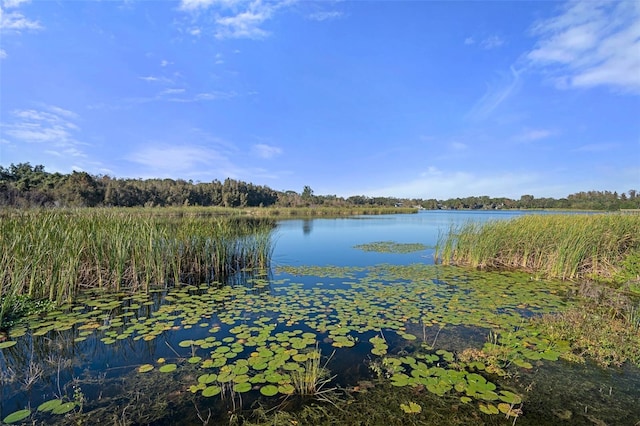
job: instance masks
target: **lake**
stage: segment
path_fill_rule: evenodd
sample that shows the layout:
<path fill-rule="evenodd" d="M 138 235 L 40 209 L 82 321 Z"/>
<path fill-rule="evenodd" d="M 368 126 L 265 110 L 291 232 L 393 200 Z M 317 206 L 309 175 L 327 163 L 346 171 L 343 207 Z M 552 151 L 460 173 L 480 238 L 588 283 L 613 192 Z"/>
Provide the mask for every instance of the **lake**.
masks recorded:
<path fill-rule="evenodd" d="M 553 341 L 529 324 L 529 318 L 566 309 L 574 303 L 571 284 L 537 280 L 524 273 L 484 272 L 434 265 L 434 250 L 439 234 L 468 221 L 502 220 L 530 212 L 492 211 L 423 211 L 416 214 L 280 221 L 275 232 L 271 270 L 251 271 L 231 277 L 228 282 L 156 290 L 147 294 L 97 294 L 11 330 L 12 345 L 0 349 L 0 420 L 40 424 L 314 424 L 562 424 L 636 424 L 640 419 L 640 373 L 636 367 L 604 368 L 562 360 L 568 349 L 566 342 Z M 483 347 L 492 357 L 478 355 Z"/>

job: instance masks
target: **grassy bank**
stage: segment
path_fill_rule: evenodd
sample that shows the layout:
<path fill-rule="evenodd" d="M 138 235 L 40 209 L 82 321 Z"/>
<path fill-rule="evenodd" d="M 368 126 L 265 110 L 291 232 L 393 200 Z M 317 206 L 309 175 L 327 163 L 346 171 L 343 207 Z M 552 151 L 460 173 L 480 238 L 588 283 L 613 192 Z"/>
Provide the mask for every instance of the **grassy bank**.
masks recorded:
<path fill-rule="evenodd" d="M 526 215 L 507 221 L 493 221 L 482 224 L 470 222 L 458 227 L 453 227 L 439 238 L 436 251 L 437 260 L 445 264 L 466 265 L 483 269 L 490 268 L 520 269 L 545 277 L 574 280 L 587 278 L 620 283 L 640 278 L 640 215 L 618 214 L 594 214 L 590 215 Z"/>
<path fill-rule="evenodd" d="M 83 288 L 98 288 L 111 290 L 147 291 L 150 287 L 189 281 L 198 282 L 217 279 L 244 268 L 263 268 L 268 265 L 272 249 L 271 234 L 274 224 L 270 219 L 233 216 L 204 216 L 169 210 L 154 214 L 122 209 L 98 210 L 63 210 L 3 212 L 0 218 L 0 286 L 2 301 L 0 305 L 0 324 L 18 296 L 27 296 L 35 300 L 44 299 L 59 303 L 71 301 Z"/>
<path fill-rule="evenodd" d="M 404 214 L 418 213 L 416 208 L 398 207 L 357 206 L 333 207 L 326 207 L 318 206 L 316 207 L 279 207 L 257 208 L 246 208 L 242 210 L 245 214 L 253 216 L 275 218 L 279 219 L 296 218 L 305 218 L 324 217 L 329 218 L 362 215 Z"/>

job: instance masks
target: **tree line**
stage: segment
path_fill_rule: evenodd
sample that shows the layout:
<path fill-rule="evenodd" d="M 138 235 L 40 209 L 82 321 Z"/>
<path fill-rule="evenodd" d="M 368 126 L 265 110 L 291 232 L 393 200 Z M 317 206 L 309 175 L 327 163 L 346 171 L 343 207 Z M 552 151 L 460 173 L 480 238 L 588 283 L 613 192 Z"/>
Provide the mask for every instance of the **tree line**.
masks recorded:
<path fill-rule="evenodd" d="M 272 206 L 287 207 L 316 206 L 402 206 L 430 209 L 571 209 L 598 210 L 640 209 L 640 195 L 636 189 L 623 193 L 600 191 L 579 192 L 560 199 L 548 198 L 536 198 L 532 195 L 523 195 L 517 200 L 501 197 L 477 196 L 444 200 L 430 199 L 407 199 L 391 197 L 372 197 L 358 195 L 345 198 L 334 195 L 315 195 L 310 186 L 305 186 L 300 194 L 293 190 L 279 191 L 267 187 L 228 178 L 223 181 L 199 182 L 169 179 L 119 179 L 108 176 L 96 176 L 83 172 L 75 171 L 69 174 L 48 173 L 42 165 L 31 166 L 28 162 L 6 167 L 0 166 L 0 206 L 20 208 L 43 207 L 136 207 L 181 206 L 266 207 Z"/>

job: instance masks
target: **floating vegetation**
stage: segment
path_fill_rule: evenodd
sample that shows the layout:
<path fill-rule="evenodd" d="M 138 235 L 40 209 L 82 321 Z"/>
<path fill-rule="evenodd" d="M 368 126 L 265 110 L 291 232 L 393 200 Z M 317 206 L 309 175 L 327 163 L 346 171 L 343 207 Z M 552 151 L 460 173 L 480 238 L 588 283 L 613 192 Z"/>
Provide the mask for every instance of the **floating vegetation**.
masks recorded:
<path fill-rule="evenodd" d="M 384 253 L 395 253 L 404 254 L 414 252 L 422 251 L 428 248 L 426 245 L 419 243 L 399 243 L 391 241 L 382 241 L 378 242 L 375 242 L 353 246 L 357 249 L 365 251 Z"/>
<path fill-rule="evenodd" d="M 3 422 L 7 424 L 11 424 L 19 422 L 25 419 L 31 415 L 31 410 L 27 409 L 23 409 L 14 412 L 10 414 L 3 419 Z"/>
<path fill-rule="evenodd" d="M 195 401 L 223 401 L 233 413 L 242 398 L 274 406 L 297 395 L 337 403 L 330 392 L 345 392 L 337 385 L 342 379 L 334 369 L 341 354 L 353 353 L 359 363 L 367 366 L 376 385 L 411 390 L 416 395 L 428 394 L 450 400 L 481 413 L 514 417 L 523 415 L 521 407 L 526 395 L 504 382 L 507 378 L 522 374 L 541 362 L 571 357 L 571 343 L 552 334 L 529 318 L 568 311 L 568 284 L 557 281 L 529 281 L 528 274 L 475 272 L 458 268 L 416 264 L 407 266 L 379 265 L 366 268 L 309 267 L 281 268 L 278 280 L 247 276 L 247 283 L 233 286 L 189 285 L 142 294 L 98 293 L 56 311 L 28 318 L 29 338 L 19 336 L 0 362 L 8 364 L 11 357 L 28 353 L 29 344 L 46 344 L 67 335 L 71 346 L 98 347 L 113 354 L 124 353 L 120 366 L 136 379 L 123 381 L 135 387 L 152 380 L 176 387 L 176 395 L 188 395 Z M 486 336 L 483 340 L 456 345 L 440 345 L 438 338 L 443 328 L 470 327 Z M 423 403 L 406 398 L 395 405 L 398 414 L 418 419 L 425 415 Z M 295 278 L 303 276 L 323 277 L 340 285 L 306 287 Z M 83 415 L 96 415 L 105 404 L 89 399 L 83 407 Z M 32 413 L 37 418 L 55 412 L 53 408 Z M 5 387 L 9 396 L 21 394 L 15 388 Z M 32 407 L 47 402 L 32 400 Z"/>
<path fill-rule="evenodd" d="M 410 414 L 416 414 L 421 412 L 422 411 L 422 407 L 418 404 L 414 402 L 411 401 L 407 404 L 403 404 L 405 403 L 400 404 L 400 407 L 405 413 Z"/>

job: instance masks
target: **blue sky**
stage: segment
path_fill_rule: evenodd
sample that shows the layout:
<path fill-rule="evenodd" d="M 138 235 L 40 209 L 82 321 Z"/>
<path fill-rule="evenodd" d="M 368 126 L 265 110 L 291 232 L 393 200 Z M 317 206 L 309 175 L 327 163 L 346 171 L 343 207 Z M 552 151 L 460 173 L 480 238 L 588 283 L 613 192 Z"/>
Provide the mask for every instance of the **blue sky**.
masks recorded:
<path fill-rule="evenodd" d="M 561 197 L 580 191 L 640 189 L 640 1 L 580 2 L 283 1 L 195 0 L 167 1 L 50 1 L 0 0 L 0 165 L 26 162 L 64 173 L 78 170 L 124 178 L 170 177 L 196 181 L 231 178 L 299 193 L 307 184 L 318 194 L 389 196 L 444 199 L 471 195 Z"/>

